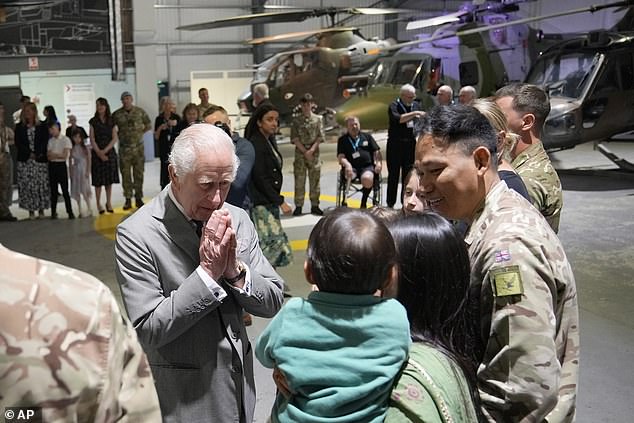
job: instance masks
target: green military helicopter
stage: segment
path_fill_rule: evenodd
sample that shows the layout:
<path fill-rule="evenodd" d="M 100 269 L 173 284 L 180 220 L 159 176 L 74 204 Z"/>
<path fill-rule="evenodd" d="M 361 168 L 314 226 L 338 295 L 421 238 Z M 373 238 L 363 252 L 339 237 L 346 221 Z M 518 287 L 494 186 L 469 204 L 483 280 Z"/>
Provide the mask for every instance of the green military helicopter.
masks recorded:
<path fill-rule="evenodd" d="M 551 101 L 551 112 L 546 120 L 542 140 L 547 150 L 560 150 L 570 148 L 582 143 L 595 142 L 597 149 L 624 170 L 634 171 L 634 165 L 612 153 L 602 142 L 611 140 L 634 139 L 634 31 L 595 31 L 588 34 L 558 43 L 542 53 L 535 63 L 528 75 L 526 81 L 543 87 L 548 91 Z"/>
<path fill-rule="evenodd" d="M 634 0 L 629 0 L 600 5 L 590 6 L 547 15 L 513 20 L 508 14 L 518 9 L 517 2 L 501 4 L 499 8 L 488 7 L 484 10 L 477 9 L 464 13 L 450 15 L 452 19 L 458 18 L 460 22 L 442 26 L 430 36 L 421 36 L 415 40 L 380 49 L 380 53 L 398 50 L 393 55 L 380 58 L 370 73 L 348 81 L 353 87 L 343 94 L 350 94 L 350 99 L 336 109 L 336 119 L 341 124 L 347 115 L 357 115 L 365 129 L 382 130 L 388 127 L 387 107 L 399 94 L 400 87 L 406 83 L 414 85 L 424 109 L 434 106 L 433 94 L 441 84 L 450 85 L 456 92 L 461 86 L 472 85 L 479 96 L 491 95 L 500 87 L 511 81 L 523 81 L 537 55 L 537 42 L 542 34 L 525 25 L 530 22 L 574 14 L 592 12 L 609 8 L 632 7 Z M 472 18 L 465 22 L 465 17 Z"/>
<path fill-rule="evenodd" d="M 318 105 L 323 108 L 332 108 L 340 104 L 345 100 L 339 78 L 368 71 L 376 62 L 379 56 L 368 52 L 389 47 L 394 44 L 394 40 L 365 39 L 361 34 L 358 28 L 337 26 L 343 22 L 335 22 L 335 17 L 340 14 L 357 15 L 386 15 L 417 11 L 400 9 L 323 7 L 314 9 L 259 13 L 222 19 L 209 22 L 178 27 L 179 30 L 200 30 L 242 25 L 298 21 L 323 16 L 330 16 L 333 27 L 322 29 L 269 36 L 246 41 L 248 44 L 255 45 L 301 37 L 309 46 L 279 52 L 257 65 L 254 77 L 249 88 L 238 100 L 239 108 L 245 112 L 253 111 L 251 90 L 256 84 L 265 83 L 269 86 L 270 101 L 279 109 L 281 120 L 288 122 L 304 93 L 310 92 Z"/>

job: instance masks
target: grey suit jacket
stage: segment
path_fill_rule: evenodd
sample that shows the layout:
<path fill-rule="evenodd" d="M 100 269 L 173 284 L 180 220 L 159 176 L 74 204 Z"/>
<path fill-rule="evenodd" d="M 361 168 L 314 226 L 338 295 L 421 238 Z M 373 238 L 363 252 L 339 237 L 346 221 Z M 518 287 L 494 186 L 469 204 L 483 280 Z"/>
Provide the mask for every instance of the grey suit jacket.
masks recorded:
<path fill-rule="evenodd" d="M 128 218 L 118 226 L 115 246 L 116 272 L 127 311 L 147 355 L 153 372 L 164 422 L 252 422 L 255 403 L 255 388 L 252 364 L 253 356 L 242 317 L 242 309 L 257 316 L 271 317 L 279 310 L 283 302 L 283 281 L 262 254 L 255 229 L 244 211 L 228 204 L 224 205 L 230 212 L 238 243 L 237 255 L 250 269 L 252 281 L 251 296 L 239 293 L 235 288 L 224 286 L 228 296 L 219 302 L 195 271 L 199 263 L 199 240 L 193 228 L 169 197 L 168 186 L 155 198 Z"/>

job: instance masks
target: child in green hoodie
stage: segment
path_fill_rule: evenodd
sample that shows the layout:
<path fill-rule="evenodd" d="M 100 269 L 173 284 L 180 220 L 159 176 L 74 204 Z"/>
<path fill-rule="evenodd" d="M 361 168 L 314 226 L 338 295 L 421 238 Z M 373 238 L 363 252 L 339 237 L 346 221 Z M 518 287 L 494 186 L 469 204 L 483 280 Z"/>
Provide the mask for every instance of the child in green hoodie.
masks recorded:
<path fill-rule="evenodd" d="M 279 369 L 285 377 L 290 392 L 288 396 L 278 393 L 271 415 L 272 422 L 340 422 L 382 422 L 386 414 L 389 396 L 395 378 L 406 360 L 410 343 L 409 325 L 405 310 L 396 300 L 381 298 L 375 294 L 395 283 L 397 276 L 397 260 L 393 239 L 383 223 L 367 212 L 345 209 L 339 209 L 320 220 L 311 232 L 304 269 L 308 282 L 317 286 L 319 290 L 311 293 L 307 299 L 293 298 L 284 306 L 258 339 L 255 352 L 258 359 L 264 366 Z"/>

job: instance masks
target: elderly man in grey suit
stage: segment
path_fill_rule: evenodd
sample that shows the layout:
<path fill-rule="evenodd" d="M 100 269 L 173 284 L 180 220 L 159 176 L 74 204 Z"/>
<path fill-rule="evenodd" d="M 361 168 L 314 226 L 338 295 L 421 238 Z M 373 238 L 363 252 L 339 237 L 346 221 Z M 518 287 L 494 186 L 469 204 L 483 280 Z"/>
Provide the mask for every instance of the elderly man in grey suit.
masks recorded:
<path fill-rule="evenodd" d="M 159 195 L 118 226 L 115 250 L 117 276 L 128 313 L 148 357 L 154 377 L 165 422 L 233 422 L 248 423 L 252 422 L 255 403 L 255 389 L 252 362 L 252 351 L 242 319 L 243 309 L 257 316 L 272 317 L 283 304 L 283 282 L 262 254 L 255 229 L 248 216 L 242 209 L 224 203 L 239 164 L 231 138 L 220 129 L 210 124 L 198 124 L 185 129 L 175 140 L 170 157 L 169 172 L 172 181 Z"/>

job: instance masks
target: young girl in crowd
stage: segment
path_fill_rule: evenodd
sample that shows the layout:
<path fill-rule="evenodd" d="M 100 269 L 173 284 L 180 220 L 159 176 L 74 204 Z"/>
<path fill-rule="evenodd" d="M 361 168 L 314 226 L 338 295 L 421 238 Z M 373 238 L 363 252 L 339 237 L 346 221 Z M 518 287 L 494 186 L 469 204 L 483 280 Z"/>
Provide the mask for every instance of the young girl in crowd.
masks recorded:
<path fill-rule="evenodd" d="M 422 192 L 419 188 L 419 178 L 416 169 L 412 168 L 408 173 L 405 179 L 405 187 L 403 195 L 403 206 L 402 210 L 404 215 L 409 215 L 417 213 L 422 213 L 425 209 L 425 201 L 422 195 Z"/>
<path fill-rule="evenodd" d="M 92 211 L 90 203 L 91 193 L 90 177 L 91 169 L 91 164 L 90 153 L 84 142 L 83 131 L 78 127 L 71 132 L 73 146 L 70 157 L 70 168 L 69 168 L 71 184 L 71 197 L 78 203 L 79 217 L 85 217 L 92 216 Z M 82 196 L 86 205 L 86 212 L 83 212 L 81 202 Z"/>
<path fill-rule="evenodd" d="M 48 128 L 50 137 L 48 142 L 47 151 L 47 155 L 49 162 L 49 175 L 51 202 L 51 218 L 56 220 L 57 214 L 58 184 L 61 188 L 67 213 L 69 219 L 74 219 L 70 197 L 68 189 L 68 176 L 67 163 L 72 147 L 71 141 L 65 135 L 61 134 L 59 122 L 54 121 L 48 122 Z"/>
<path fill-rule="evenodd" d="M 393 240 L 385 225 L 374 216 L 364 211 L 345 209 L 338 209 L 317 223 L 310 234 L 304 271 L 308 282 L 317 285 L 319 290 L 310 293 L 307 299 L 293 298 L 287 303 L 266 328 L 258 340 L 255 355 L 265 367 L 276 367 L 285 376 L 288 396 L 278 393 L 271 415 L 272 422 L 382 422 L 386 413 L 389 395 L 395 378 L 406 359 L 410 340 L 408 324 L 404 308 L 395 299 L 383 299 L 374 295 L 378 290 L 388 288 L 397 279 L 396 253 Z"/>
<path fill-rule="evenodd" d="M 470 293 L 470 264 L 467 249 L 461 235 L 449 221 L 431 211 L 420 214 L 408 216 L 387 222 L 398 252 L 399 279 L 396 297 L 403 305 L 407 311 L 413 343 L 410 349 L 408 363 L 392 392 L 390 407 L 385 422 L 390 423 L 413 422 L 417 423 L 474 422 L 482 421 L 476 385 L 476 369 L 482 346 L 477 342 L 475 300 Z"/>

